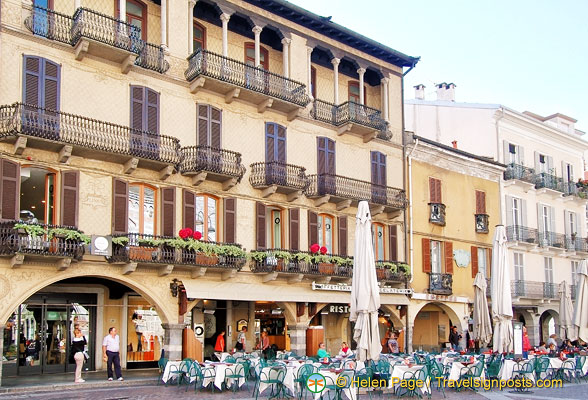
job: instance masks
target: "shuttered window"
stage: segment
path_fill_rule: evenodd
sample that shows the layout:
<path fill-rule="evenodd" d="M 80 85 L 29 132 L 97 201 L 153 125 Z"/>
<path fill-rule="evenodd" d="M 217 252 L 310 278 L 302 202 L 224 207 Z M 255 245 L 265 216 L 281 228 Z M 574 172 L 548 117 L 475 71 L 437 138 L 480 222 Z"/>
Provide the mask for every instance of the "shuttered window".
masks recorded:
<path fill-rule="evenodd" d="M 286 128 L 282 126 L 275 123 L 266 123 L 266 162 L 271 162 L 276 161 L 282 163 L 286 163 Z"/>
<path fill-rule="evenodd" d="M 23 103 L 33 105 L 43 108 L 59 111 L 60 107 L 60 65 L 44 58 L 28 55 L 24 55 L 23 92 Z"/>
<path fill-rule="evenodd" d="M 162 230 L 161 232 L 163 236 L 176 236 L 175 223 L 175 209 L 176 189 L 173 187 L 161 189 L 162 195 L 162 222 Z"/>
<path fill-rule="evenodd" d="M 445 272 L 447 274 L 453 274 L 453 267 L 454 263 L 453 258 L 453 243 L 451 242 L 444 242 L 443 244 L 444 250 Z"/>
<path fill-rule="evenodd" d="M 385 227 L 383 224 L 377 223 L 372 223 L 372 240 L 375 259 L 377 261 L 381 261 L 386 260 L 386 256 L 385 245 L 386 242 Z"/>
<path fill-rule="evenodd" d="M 300 250 L 299 240 L 300 232 L 300 208 L 294 208 L 289 210 L 289 230 L 290 250 Z"/>
<path fill-rule="evenodd" d="M 317 226 L 318 232 L 318 242 L 319 246 L 327 248 L 328 253 L 333 253 L 334 233 L 334 217 L 326 214 L 319 214 L 318 217 L 318 222 Z"/>
<path fill-rule="evenodd" d="M 19 208 L 20 200 L 20 164 L 4 159 L 0 160 L 0 161 L 0 174 L 1 178 L 0 185 L 0 218 L 3 220 L 18 220 L 20 212 Z"/>
<path fill-rule="evenodd" d="M 155 235 L 157 232 L 156 228 L 157 224 L 157 189 L 151 186 L 144 184 L 130 184 L 128 187 L 128 232 L 149 235 Z"/>
<path fill-rule="evenodd" d="M 112 230 L 113 234 L 126 234 L 128 231 L 128 213 L 129 191 L 128 182 L 115 178 L 113 181 L 113 215 Z"/>
<path fill-rule="evenodd" d="M 388 227 L 389 237 L 389 238 L 390 260 L 394 261 L 398 261 L 398 250 L 397 225 L 391 225 Z"/>
<path fill-rule="evenodd" d="M 224 224 L 224 241 L 227 243 L 237 243 L 236 234 L 236 228 L 237 224 L 236 217 L 236 206 L 237 200 L 234 198 L 225 198 L 223 202 L 224 218 L 223 220 Z"/>
<path fill-rule="evenodd" d="M 441 182 L 441 180 L 434 178 L 429 178 L 429 185 L 430 203 L 442 203 Z"/>
<path fill-rule="evenodd" d="M 342 216 L 338 218 L 338 253 L 341 255 L 347 255 L 348 251 L 347 246 L 348 237 L 347 220 L 347 216 Z"/>
<path fill-rule="evenodd" d="M 79 175 L 79 171 L 64 171 L 61 176 L 62 180 L 61 185 L 61 225 L 77 227 L 78 221 L 78 211 Z"/>
<path fill-rule="evenodd" d="M 141 86 L 131 86 L 131 128 L 136 130 L 159 134 L 159 130 L 160 112 L 159 93 L 149 88 Z"/>
<path fill-rule="evenodd" d="M 430 273 L 431 271 L 431 240 L 427 238 L 422 238 L 422 269 L 424 273 Z"/>
<path fill-rule="evenodd" d="M 477 190 L 475 191 L 476 209 L 476 214 L 486 214 L 486 193 L 482 191 Z"/>
<path fill-rule="evenodd" d="M 334 175 L 336 174 L 335 153 L 335 142 L 329 138 L 323 137 L 317 137 L 317 161 L 318 159 L 317 170 L 318 174 L 329 174 Z"/>
<path fill-rule="evenodd" d="M 472 279 L 473 277 L 474 279 L 478 272 L 479 267 L 478 264 L 478 247 L 474 246 L 471 246 L 471 254 L 472 274 Z"/>
<path fill-rule="evenodd" d="M 371 154 L 371 182 L 377 185 L 386 186 L 387 182 L 386 175 L 386 155 L 380 152 L 372 151 Z"/>
<path fill-rule="evenodd" d="M 317 244 L 318 242 L 318 215 L 312 211 L 308 210 L 308 237 L 309 247 L 313 244 Z"/>
<path fill-rule="evenodd" d="M 263 203 L 257 202 L 256 205 L 256 235 L 257 249 L 261 250 L 266 248 L 266 208 Z"/>
<path fill-rule="evenodd" d="M 218 204 L 219 200 L 215 197 L 208 195 L 196 194 L 184 189 L 183 202 L 183 228 L 191 228 L 192 230 L 200 232 L 202 236 L 202 240 L 213 241 L 218 241 Z"/>
<path fill-rule="evenodd" d="M 217 149 L 221 148 L 222 116 L 222 111 L 218 108 L 205 104 L 197 104 L 197 142 L 199 146 L 205 146 Z"/>

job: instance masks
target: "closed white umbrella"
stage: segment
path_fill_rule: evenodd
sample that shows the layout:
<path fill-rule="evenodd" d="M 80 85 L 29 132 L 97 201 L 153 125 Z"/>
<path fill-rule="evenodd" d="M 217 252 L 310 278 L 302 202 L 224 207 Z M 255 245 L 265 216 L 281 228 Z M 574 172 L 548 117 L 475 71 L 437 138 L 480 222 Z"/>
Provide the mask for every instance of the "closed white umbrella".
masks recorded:
<path fill-rule="evenodd" d="M 375 266 L 375 260 L 373 250 L 371 228 L 371 217 L 367 201 L 361 201 L 358 206 L 358 210 L 356 218 L 355 247 L 350 310 L 350 321 L 355 321 L 355 327 L 353 337 L 357 344 L 357 356 L 360 361 L 372 360 L 378 361 L 381 350 L 381 346 L 378 325 L 378 310 L 380 306 L 380 298 Z"/>
<path fill-rule="evenodd" d="M 575 329 L 573 327 L 573 307 L 570 293 L 569 291 L 567 282 L 563 281 L 559 286 L 559 302 L 560 336 L 563 339 L 569 339 L 573 340 L 577 337 L 574 333 Z"/>
<path fill-rule="evenodd" d="M 577 330 L 578 337 L 585 342 L 588 342 L 588 268 L 586 260 L 582 260 L 579 265 L 577 273 L 575 306 L 574 311 L 573 324 Z"/>
<path fill-rule="evenodd" d="M 473 340 L 479 340 L 480 346 L 484 346 L 489 343 L 492 335 L 492 327 L 488 308 L 488 304 L 486 295 L 487 283 L 484 275 L 482 272 L 478 272 L 473 283 L 474 289 L 474 299 L 473 322 Z"/>
<path fill-rule="evenodd" d="M 513 347 L 513 333 L 512 320 L 513 316 L 510 279 L 510 269 L 508 257 L 506 230 L 503 225 L 497 225 L 495 231 L 495 235 L 493 243 L 493 252 L 491 274 L 492 318 L 494 322 L 493 343 L 493 351 L 501 353 L 512 351 Z"/>

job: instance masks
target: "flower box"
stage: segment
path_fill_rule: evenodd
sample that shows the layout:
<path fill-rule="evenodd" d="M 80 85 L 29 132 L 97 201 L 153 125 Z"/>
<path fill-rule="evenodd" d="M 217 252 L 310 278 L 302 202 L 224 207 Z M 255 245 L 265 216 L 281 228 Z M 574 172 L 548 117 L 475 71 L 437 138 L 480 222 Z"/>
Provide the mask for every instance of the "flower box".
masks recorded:
<path fill-rule="evenodd" d="M 157 253 L 157 248 L 152 246 L 149 247 L 144 245 L 138 246 L 133 246 L 129 248 L 129 257 L 131 260 L 138 261 L 152 262 L 154 258 L 154 253 Z"/>
<path fill-rule="evenodd" d="M 334 273 L 334 268 L 336 266 L 332 263 L 319 263 L 318 266 L 318 270 L 319 274 L 324 275 L 333 275 Z"/>
<path fill-rule="evenodd" d="M 220 262 L 217 256 L 208 256 L 202 253 L 197 253 L 195 258 L 195 262 L 197 265 L 201 265 L 208 266 L 216 265 Z"/>
<path fill-rule="evenodd" d="M 386 269 L 382 268 L 376 268 L 376 272 L 377 278 L 378 280 L 382 280 L 386 279 Z"/>

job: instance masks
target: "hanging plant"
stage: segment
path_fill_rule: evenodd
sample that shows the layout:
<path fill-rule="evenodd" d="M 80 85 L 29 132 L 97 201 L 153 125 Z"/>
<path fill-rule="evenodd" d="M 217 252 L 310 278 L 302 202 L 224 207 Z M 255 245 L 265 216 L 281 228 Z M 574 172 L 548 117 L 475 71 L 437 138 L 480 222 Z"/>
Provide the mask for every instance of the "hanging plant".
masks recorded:
<path fill-rule="evenodd" d="M 48 230 L 48 239 L 52 239 L 56 236 L 63 236 L 67 240 L 72 240 L 82 242 L 86 244 L 90 244 L 90 236 L 84 234 L 76 230 L 69 229 L 65 228 L 52 228 Z"/>

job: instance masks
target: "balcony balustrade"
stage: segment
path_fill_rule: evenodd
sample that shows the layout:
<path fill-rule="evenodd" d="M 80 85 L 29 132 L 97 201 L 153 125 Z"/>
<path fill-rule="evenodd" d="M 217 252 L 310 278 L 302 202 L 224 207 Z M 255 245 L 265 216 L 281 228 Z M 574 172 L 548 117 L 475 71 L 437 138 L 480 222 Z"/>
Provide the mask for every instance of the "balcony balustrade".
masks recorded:
<path fill-rule="evenodd" d="M 5 140 L 14 139 L 21 136 L 28 139 L 23 143 L 18 142 L 14 145 L 35 147 L 49 150 L 60 151 L 60 160 L 65 161 L 71 154 L 111 161 L 118 155 L 122 156 L 118 161 L 127 162 L 131 158 L 136 158 L 142 167 L 158 169 L 165 165 L 177 165 L 180 160 L 180 147 L 178 139 L 149 132 L 141 131 L 127 127 L 72 114 L 19 103 L 15 103 L 11 105 L 0 106 L 0 138 Z"/>
<path fill-rule="evenodd" d="M 489 215 L 485 214 L 475 214 L 475 231 L 478 233 L 488 233 L 489 231 Z"/>
<path fill-rule="evenodd" d="M 543 231 L 539 231 L 538 233 L 539 247 L 548 247 L 557 248 L 563 250 L 565 249 L 566 242 L 564 234 L 560 234 L 553 232 Z"/>
<path fill-rule="evenodd" d="M 267 197 L 276 192 L 290 195 L 287 200 L 292 201 L 301 196 L 303 191 L 308 187 L 309 182 L 305 172 L 306 168 L 274 161 L 272 162 L 262 162 L 251 164 L 251 169 L 250 182 L 253 187 L 257 189 L 263 189 L 262 197 Z"/>
<path fill-rule="evenodd" d="M 152 44 L 153 43 L 143 42 L 143 46 L 139 53 L 137 58 L 135 62 L 135 65 L 161 73 L 167 72 L 170 67 L 170 65 L 166 59 L 165 61 L 165 54 L 164 49 L 160 46 Z"/>
<path fill-rule="evenodd" d="M 557 197 L 562 196 L 558 193 L 565 193 L 566 191 L 563 179 L 554 175 L 546 173 L 539 173 L 535 175 L 535 185 L 536 189 L 548 189 L 557 192 L 553 194 Z"/>
<path fill-rule="evenodd" d="M 223 183 L 223 190 L 228 190 L 241 180 L 244 174 L 246 169 L 241 163 L 241 154 L 233 151 L 215 148 L 208 146 L 188 146 L 181 149 L 180 173 L 184 175 L 192 176 L 194 186 L 198 185 L 207 179 Z"/>
<path fill-rule="evenodd" d="M 559 296 L 556 284 L 548 282 L 542 282 L 522 280 L 511 281 L 511 292 L 513 297 L 535 299 L 555 299 Z"/>
<path fill-rule="evenodd" d="M 429 273 L 429 293 L 435 294 L 448 295 L 452 295 L 452 285 L 453 279 L 452 274 L 436 273 Z"/>
<path fill-rule="evenodd" d="M 357 134 L 364 137 L 364 141 L 368 141 L 376 137 L 387 140 L 391 139 L 387 130 L 387 122 L 382 118 L 381 111 L 367 106 L 350 101 L 337 105 L 317 99 L 313 103 L 311 114 L 314 119 L 339 127 L 337 133 L 342 134 L 346 132 Z"/>
<path fill-rule="evenodd" d="M 539 242 L 537 229 L 533 228 L 524 227 L 524 226 L 517 225 L 515 226 L 507 226 L 506 229 L 507 240 L 510 242 L 520 242 L 524 244 L 528 244 L 530 246 L 536 246 Z"/>
<path fill-rule="evenodd" d="M 526 182 L 535 185 L 535 172 L 533 168 L 529 168 L 525 166 L 513 163 L 507 165 L 507 167 L 504 173 L 504 180 L 518 180 Z"/>
<path fill-rule="evenodd" d="M 436 225 L 445 226 L 446 224 L 446 210 L 445 212 L 446 206 L 441 203 L 429 203 L 430 211 L 429 222 Z"/>
<path fill-rule="evenodd" d="M 188 68 L 185 72 L 185 77 L 191 84 L 191 90 L 194 94 L 201 87 L 225 95 L 225 101 L 230 102 L 237 97 L 242 100 L 257 105 L 259 113 L 269 108 L 292 114 L 289 119 L 295 118 L 298 111 L 310 102 L 305 85 L 282 76 L 209 51 L 201 49 L 195 52 L 188 58 L 189 64 Z"/>
<path fill-rule="evenodd" d="M 570 284 L 570 288 L 571 300 L 574 301 L 575 301 L 577 292 L 577 286 L 576 284 L 572 284 L 571 286 Z"/>
<path fill-rule="evenodd" d="M 25 20 L 25 26 L 34 34 L 48 39 L 57 41 L 71 45 L 72 41 L 71 32 L 72 34 L 73 19 L 72 17 L 52 10 L 37 6 L 32 6 L 31 13 Z"/>
<path fill-rule="evenodd" d="M 349 207 L 351 203 L 366 200 L 374 207 L 380 207 L 382 212 L 392 212 L 403 210 L 406 206 L 406 202 L 405 191 L 401 189 L 374 184 L 370 182 L 331 174 L 322 174 L 318 175 L 308 175 L 309 183 L 306 193 L 307 197 L 312 198 L 320 198 L 316 204 L 317 206 L 326 202 L 331 201 L 338 204 L 338 209 Z"/>
<path fill-rule="evenodd" d="M 74 227 L 61 226 L 41 224 L 26 224 L 21 221 L 4 221 L 0 223 L 0 255 L 5 256 L 13 256 L 12 265 L 22 264 L 25 257 L 38 257 L 58 259 L 62 259 L 62 262 L 58 264 L 59 269 L 64 269 L 68 267 L 71 260 L 81 260 L 85 252 L 85 243 L 81 238 L 83 234 Z M 71 239 L 63 234 L 64 228 L 74 233 Z"/>

